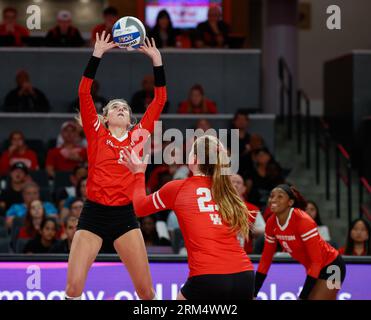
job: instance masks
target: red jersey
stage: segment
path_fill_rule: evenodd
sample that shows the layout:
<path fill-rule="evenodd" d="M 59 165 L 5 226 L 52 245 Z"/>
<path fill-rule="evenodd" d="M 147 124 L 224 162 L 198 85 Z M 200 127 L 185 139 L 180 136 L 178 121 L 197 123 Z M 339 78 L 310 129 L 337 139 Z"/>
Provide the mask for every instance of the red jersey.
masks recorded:
<path fill-rule="evenodd" d="M 87 192 L 87 198 L 92 201 L 105 205 L 112 206 L 119 206 L 131 203 L 133 192 L 132 185 L 134 181 L 134 176 L 123 163 L 123 149 L 137 145 L 136 138 L 134 134 L 137 130 L 144 129 L 151 133 L 154 131 L 154 123 L 159 117 L 167 99 L 167 95 L 166 86 L 160 87 L 155 87 L 155 93 L 154 98 L 144 115 L 139 124 L 134 127 L 121 141 L 111 135 L 110 131 L 100 122 L 90 92 L 93 79 L 88 78 L 83 76 L 79 87 L 80 109 L 83 126 L 88 144 L 88 169 Z"/>
<path fill-rule="evenodd" d="M 211 180 L 207 177 L 195 176 L 182 180 L 175 180 L 166 184 L 158 191 L 150 195 L 146 196 L 145 191 L 145 178 L 143 173 L 135 174 L 135 192 L 133 196 L 133 203 L 135 211 L 138 216 L 144 216 L 167 209 L 173 209 L 178 219 L 180 228 L 183 235 L 188 255 L 188 259 L 190 271 L 189 277 L 200 275 L 209 274 L 228 274 L 241 272 L 254 269 L 250 260 L 239 243 L 236 232 L 233 232 L 228 225 L 223 222 L 217 210 L 216 204 L 213 200 L 211 194 Z"/>
<path fill-rule="evenodd" d="M 79 154 L 81 161 L 69 159 L 64 156 L 65 148 L 63 146 L 54 148 L 48 151 L 46 162 L 46 166 L 51 166 L 54 170 L 59 171 L 71 171 L 82 162 L 85 162 L 87 158 L 86 151 L 86 149 L 80 146 L 76 145 L 74 149 L 75 152 Z"/>
<path fill-rule="evenodd" d="M 246 201 L 244 202 L 249 212 L 248 218 L 249 220 L 250 229 L 253 229 L 253 227 L 255 223 L 257 215 L 260 211 L 260 209 L 256 206 Z M 244 250 L 247 252 L 245 253 L 251 254 L 253 251 L 253 240 L 250 234 L 248 242 L 246 240 L 244 244 Z"/>
<path fill-rule="evenodd" d="M 14 44 L 16 46 L 22 46 L 24 45 L 22 39 L 22 37 L 29 37 L 30 34 L 28 29 L 20 25 L 16 24 L 13 31 L 8 31 L 6 26 L 4 22 L 3 24 L 0 24 L 0 36 L 13 36 L 15 41 Z"/>
<path fill-rule="evenodd" d="M 180 104 L 178 109 L 178 113 L 183 114 L 196 114 L 205 113 L 216 114 L 217 112 L 217 108 L 215 103 L 207 99 L 205 99 L 205 104 L 206 110 L 203 110 L 203 108 L 193 108 L 190 106 L 189 101 L 185 101 Z"/>
<path fill-rule="evenodd" d="M 305 212 L 296 208 L 291 210 L 286 222 L 282 227 L 279 223 L 278 218 L 274 215 L 269 218 L 266 225 L 265 234 L 265 241 L 264 250 L 258 268 L 259 273 L 267 274 L 271 264 L 276 248 L 277 240 L 285 251 L 289 253 L 292 257 L 304 266 L 308 275 L 314 278 L 318 278 L 321 269 L 331 263 L 338 255 L 338 251 L 322 239 L 318 231 L 317 226 L 313 219 Z"/>
<path fill-rule="evenodd" d="M 39 167 L 37 156 L 35 152 L 29 149 L 26 149 L 26 151 L 22 153 L 16 152 L 14 152 L 10 155 L 9 151 L 7 150 L 3 153 L 0 159 L 0 175 L 7 175 L 12 165 L 17 162 L 22 162 L 31 170 L 37 170 Z"/>
<path fill-rule="evenodd" d="M 366 256 L 368 255 L 366 250 L 365 245 L 361 254 L 357 254 L 357 251 L 356 253 L 354 249 L 352 254 L 352 256 Z M 345 255 L 346 248 L 345 246 L 340 248 L 339 247 L 338 251 L 340 255 Z"/>

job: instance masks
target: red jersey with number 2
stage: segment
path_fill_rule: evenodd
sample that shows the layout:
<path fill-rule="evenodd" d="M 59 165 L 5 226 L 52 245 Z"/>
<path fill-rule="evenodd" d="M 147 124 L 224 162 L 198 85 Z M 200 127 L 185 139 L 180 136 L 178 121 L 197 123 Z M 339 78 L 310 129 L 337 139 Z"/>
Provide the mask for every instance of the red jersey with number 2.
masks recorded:
<path fill-rule="evenodd" d="M 166 184 L 158 191 L 150 195 L 146 196 L 145 191 L 145 181 L 144 174 L 139 173 L 135 175 L 135 191 L 133 197 L 133 203 L 135 211 L 138 216 L 144 216 L 167 209 L 173 209 L 178 219 L 180 228 L 182 232 L 187 250 L 190 272 L 189 277 L 198 275 L 211 274 L 226 274 L 237 273 L 249 270 L 253 270 L 253 266 L 250 260 L 238 241 L 236 232 L 233 232 L 230 227 L 223 222 L 218 212 L 218 208 L 211 195 L 211 182 L 210 178 L 202 176 L 195 176 L 182 180 L 175 180 Z"/>
<path fill-rule="evenodd" d="M 90 93 L 93 79 L 82 77 L 79 88 L 80 110 L 84 130 L 88 144 L 88 165 L 87 198 L 90 200 L 104 205 L 113 206 L 127 205 L 131 202 L 133 191 L 132 185 L 134 181 L 134 176 L 123 163 L 123 149 L 129 147 L 133 148 L 140 143 L 143 143 L 148 136 L 141 138 L 138 143 L 135 134 L 139 134 L 144 133 L 142 129 L 148 130 L 144 132 L 152 133 L 154 128 L 154 121 L 158 119 L 161 113 L 167 99 L 166 86 L 160 87 L 155 87 L 155 93 L 154 98 L 139 124 L 134 127 L 124 138 L 119 140 L 112 136 L 110 132 L 99 120 L 93 100 Z"/>

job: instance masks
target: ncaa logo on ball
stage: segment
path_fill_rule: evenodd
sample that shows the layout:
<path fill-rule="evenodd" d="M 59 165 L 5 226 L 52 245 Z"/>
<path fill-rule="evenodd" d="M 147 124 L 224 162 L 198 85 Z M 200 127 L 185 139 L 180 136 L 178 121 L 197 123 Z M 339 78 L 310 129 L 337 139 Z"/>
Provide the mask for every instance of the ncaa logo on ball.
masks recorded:
<path fill-rule="evenodd" d="M 144 26 L 140 20 L 134 17 L 123 17 L 116 22 L 113 27 L 112 32 L 113 36 L 113 40 L 118 43 L 120 48 L 125 48 L 129 50 L 135 49 L 139 48 L 142 43 L 143 43 L 146 36 L 146 32 Z"/>

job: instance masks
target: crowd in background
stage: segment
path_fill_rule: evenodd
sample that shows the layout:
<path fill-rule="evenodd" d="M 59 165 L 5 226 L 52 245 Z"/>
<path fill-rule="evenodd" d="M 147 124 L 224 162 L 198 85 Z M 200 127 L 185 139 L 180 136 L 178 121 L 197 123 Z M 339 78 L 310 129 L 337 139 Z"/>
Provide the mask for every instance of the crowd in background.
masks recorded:
<path fill-rule="evenodd" d="M 41 38 L 30 36 L 29 30 L 17 22 L 17 9 L 8 7 L 3 10 L 3 19 L 0 25 L 0 45 L 21 47 L 29 45 L 34 46 L 63 47 L 80 47 L 93 45 L 96 33 L 100 34 L 104 31 L 111 34 L 114 23 L 120 18 L 117 9 L 113 7 L 108 7 L 104 10 L 102 15 L 103 21 L 91 30 L 91 37 L 88 41 L 84 39 L 80 31 L 73 23 L 73 18 L 71 12 L 67 10 L 62 10 L 58 12 L 55 26 L 48 31 L 45 37 Z M 229 27 L 222 19 L 221 9 L 217 6 L 210 6 L 208 13 L 208 17 L 206 21 L 199 23 L 195 29 L 181 30 L 173 27 L 172 20 L 167 10 L 161 10 L 158 14 L 155 26 L 147 29 L 148 36 L 155 38 L 158 48 L 227 48 L 231 46 Z"/>
<path fill-rule="evenodd" d="M 8 140 L 3 143 L 0 158 L 1 191 L 0 196 L 0 237 L 10 239 L 10 252 L 37 253 L 68 253 L 71 243 L 86 196 L 86 186 L 88 171 L 87 165 L 86 142 L 82 128 L 74 121 L 66 121 L 61 127 L 60 134 L 41 148 L 42 141 L 28 140 L 20 130 L 11 133 Z M 240 109 L 234 116 L 230 127 L 239 131 L 239 157 L 240 165 L 238 173 L 230 177 L 233 184 L 248 208 L 251 215 L 250 241 L 240 240 L 247 253 L 261 253 L 263 248 L 265 223 L 272 214 L 269 209 L 269 193 L 276 185 L 286 182 L 287 170 L 281 167 L 265 144 L 263 138 L 249 129 L 250 120 L 246 109 Z M 139 220 L 146 246 L 153 252 L 185 253 L 184 245 L 176 215 L 171 211 L 165 211 Z M 150 164 L 146 173 L 147 191 L 153 193 L 171 180 L 187 178 L 191 173 L 186 165 L 176 164 Z M 365 219 L 358 219 L 351 225 L 345 247 L 338 249 L 342 254 L 353 255 L 371 255 L 370 226 Z M 332 240 L 329 228 L 321 222 L 319 209 L 314 201 L 308 201 L 307 212 L 316 221 L 320 233 L 325 240 L 338 247 Z M 207 119 L 199 119 L 195 125 L 195 129 L 209 130 L 213 127 Z M 104 242 L 101 252 L 110 253 L 114 252 L 112 243 Z M 163 152 L 166 145 L 153 147 L 152 152 Z"/>

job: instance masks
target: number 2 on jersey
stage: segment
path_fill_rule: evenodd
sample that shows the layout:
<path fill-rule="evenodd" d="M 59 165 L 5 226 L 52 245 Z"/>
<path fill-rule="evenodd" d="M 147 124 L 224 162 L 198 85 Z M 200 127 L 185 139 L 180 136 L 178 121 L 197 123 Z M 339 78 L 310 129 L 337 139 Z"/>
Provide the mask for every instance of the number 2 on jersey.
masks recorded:
<path fill-rule="evenodd" d="M 217 210 L 218 210 L 217 205 L 210 204 L 206 205 L 206 203 L 212 201 L 212 198 L 210 189 L 206 188 L 198 188 L 196 191 L 198 196 L 201 196 L 197 199 L 200 212 L 213 212 Z"/>

